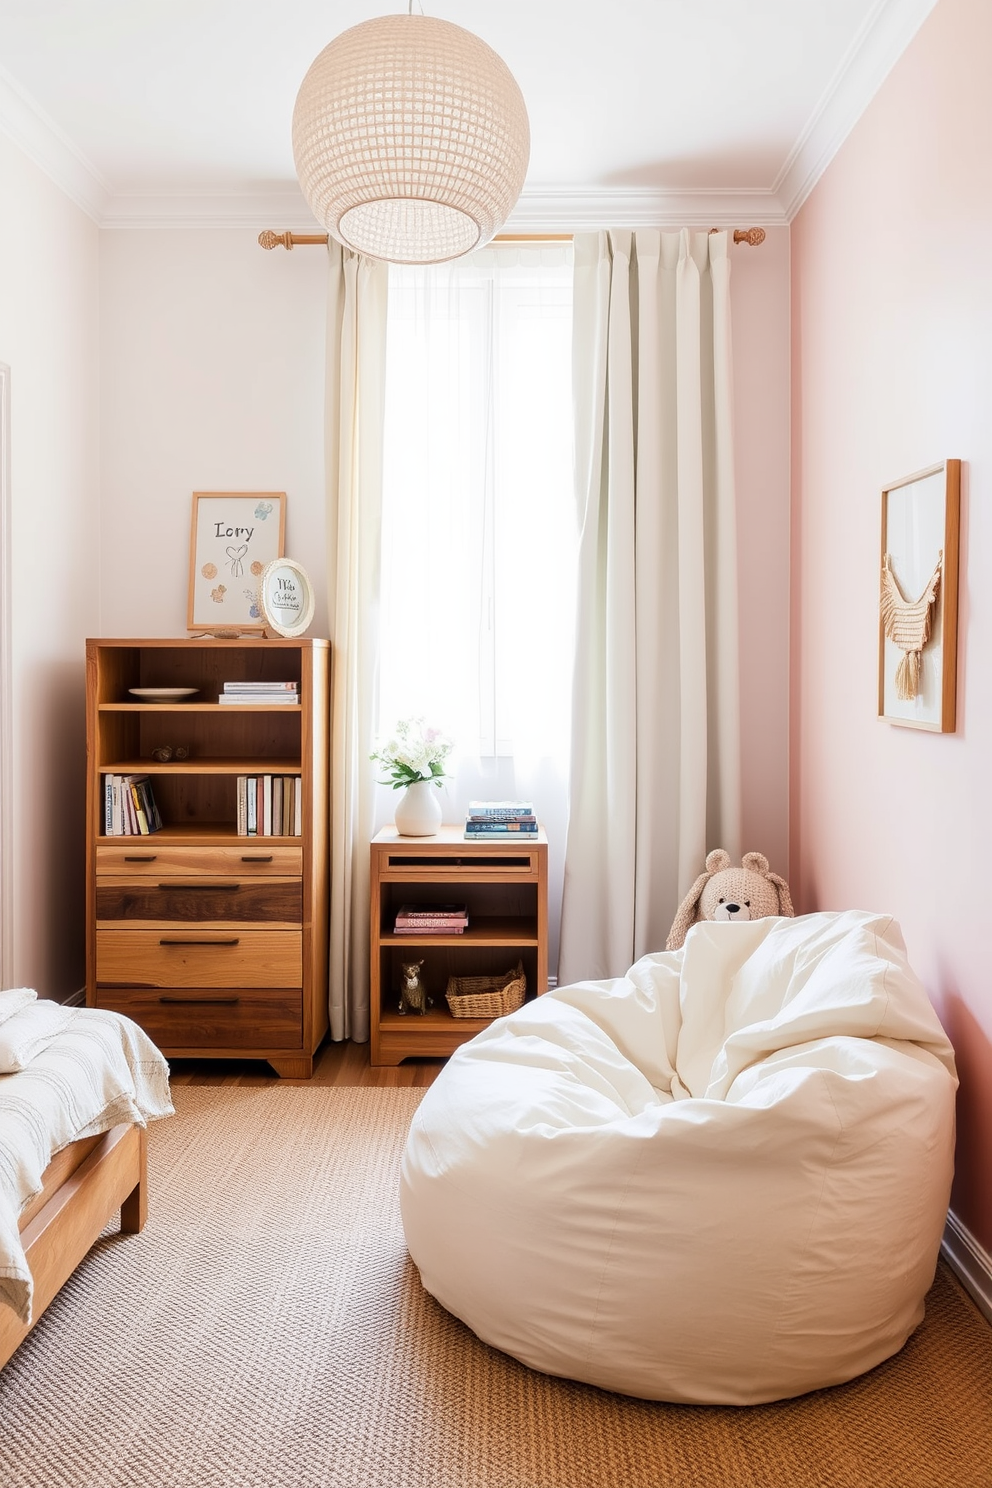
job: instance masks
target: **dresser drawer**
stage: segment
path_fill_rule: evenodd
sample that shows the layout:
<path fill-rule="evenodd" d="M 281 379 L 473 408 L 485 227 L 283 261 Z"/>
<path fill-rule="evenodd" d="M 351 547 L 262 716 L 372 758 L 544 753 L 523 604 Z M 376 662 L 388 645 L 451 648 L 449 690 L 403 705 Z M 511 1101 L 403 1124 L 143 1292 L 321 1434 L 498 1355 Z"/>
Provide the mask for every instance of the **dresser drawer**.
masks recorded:
<path fill-rule="evenodd" d="M 159 1047 L 170 1049 L 196 1049 L 225 1048 L 249 1051 L 256 1049 L 299 1049 L 302 1045 L 302 995 L 299 991 L 271 990 L 231 992 L 208 988 L 178 989 L 166 992 L 135 988 L 99 989 L 95 1005 L 124 1014 L 139 1024 Z"/>
<path fill-rule="evenodd" d="M 302 986 L 302 935 L 300 931 L 213 930 L 177 928 L 173 930 L 131 929 L 98 929 L 96 933 L 96 976 L 98 996 L 101 988 L 214 988 L 237 989 L 262 988 L 297 988 Z"/>
<path fill-rule="evenodd" d="M 138 875 L 162 878 L 167 877 L 204 875 L 217 877 L 242 878 L 260 876 L 300 876 L 303 870 L 303 846 L 268 846 L 263 839 L 242 838 L 235 846 L 181 846 L 159 845 L 153 837 L 131 838 L 125 843 L 96 846 L 96 874 L 132 878 Z"/>
<path fill-rule="evenodd" d="M 145 924 L 171 924 L 276 923 L 298 927 L 302 922 L 302 882 L 298 879 L 211 880 L 205 876 L 186 879 L 134 880 L 101 875 L 96 886 L 96 917 L 98 925 L 114 922 L 141 922 Z"/>

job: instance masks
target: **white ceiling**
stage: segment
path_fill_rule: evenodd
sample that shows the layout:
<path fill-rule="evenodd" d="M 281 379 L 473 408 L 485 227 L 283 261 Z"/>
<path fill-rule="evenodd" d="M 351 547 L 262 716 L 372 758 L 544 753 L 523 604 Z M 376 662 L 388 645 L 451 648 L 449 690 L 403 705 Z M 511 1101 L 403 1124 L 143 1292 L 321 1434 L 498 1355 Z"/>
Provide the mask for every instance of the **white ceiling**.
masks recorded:
<path fill-rule="evenodd" d="M 531 120 L 532 150 L 526 186 L 512 222 L 547 227 L 700 219 L 723 225 L 788 221 L 936 0 L 475 0 L 423 0 L 426 13 L 456 22 L 486 39 L 508 63 L 523 91 Z M 236 223 L 305 228 L 313 222 L 295 185 L 289 123 L 298 86 L 313 57 L 341 30 L 376 15 L 408 8 L 401 0 L 40 0 L 0 0 L 0 129 L 10 135 L 103 226 Z"/>

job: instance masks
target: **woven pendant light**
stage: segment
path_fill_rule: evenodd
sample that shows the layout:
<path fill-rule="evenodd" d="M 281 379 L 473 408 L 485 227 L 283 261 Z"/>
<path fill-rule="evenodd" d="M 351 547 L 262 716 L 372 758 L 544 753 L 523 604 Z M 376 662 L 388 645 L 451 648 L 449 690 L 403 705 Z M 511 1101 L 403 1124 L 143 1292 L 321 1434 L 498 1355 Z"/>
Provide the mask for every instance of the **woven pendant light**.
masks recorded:
<path fill-rule="evenodd" d="M 428 263 L 452 260 L 486 243 L 506 220 L 521 191 L 529 157 L 529 125 L 522 93 L 505 63 L 485 42 L 453 23 L 412 13 L 371 19 L 342 33 L 319 54 L 303 80 L 293 114 L 293 148 L 297 172 L 305 197 L 318 220 L 344 245 L 374 257 L 400 263 Z"/>

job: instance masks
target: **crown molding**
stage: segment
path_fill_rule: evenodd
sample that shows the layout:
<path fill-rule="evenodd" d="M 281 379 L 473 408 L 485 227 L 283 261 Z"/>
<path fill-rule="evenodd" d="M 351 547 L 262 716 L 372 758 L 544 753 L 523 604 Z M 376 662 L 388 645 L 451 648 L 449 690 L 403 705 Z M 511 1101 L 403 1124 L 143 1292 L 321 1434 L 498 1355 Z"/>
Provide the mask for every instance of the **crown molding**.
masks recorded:
<path fill-rule="evenodd" d="M 506 223 L 506 228 L 524 231 L 581 231 L 628 227 L 681 227 L 687 224 L 721 227 L 761 226 L 766 228 L 787 225 L 776 195 L 764 189 L 704 188 L 687 190 L 617 187 L 539 187 L 525 188 Z"/>
<path fill-rule="evenodd" d="M 648 188 L 547 188 L 525 189 L 505 225 L 510 231 L 580 231 L 625 227 L 701 225 L 723 227 L 786 225 L 777 199 L 767 190 L 667 190 Z M 100 224 L 107 229 L 230 228 L 290 230 L 307 233 L 321 230 L 297 187 L 253 193 L 120 194 L 108 200 Z"/>
<path fill-rule="evenodd" d="M 938 0 L 876 0 L 771 188 L 782 205 L 786 220 L 791 222 L 909 44 L 934 7 Z"/>
<path fill-rule="evenodd" d="M 173 229 L 248 228 L 257 232 L 265 227 L 309 234 L 321 230 L 298 187 L 288 183 L 283 187 L 254 191 L 215 191 L 160 193 L 120 193 L 110 198 L 104 210 L 100 225 L 107 229 Z"/>
<path fill-rule="evenodd" d="M 10 138 L 36 166 L 78 206 L 100 226 L 111 194 L 110 186 L 49 115 L 0 66 L 0 130 Z"/>

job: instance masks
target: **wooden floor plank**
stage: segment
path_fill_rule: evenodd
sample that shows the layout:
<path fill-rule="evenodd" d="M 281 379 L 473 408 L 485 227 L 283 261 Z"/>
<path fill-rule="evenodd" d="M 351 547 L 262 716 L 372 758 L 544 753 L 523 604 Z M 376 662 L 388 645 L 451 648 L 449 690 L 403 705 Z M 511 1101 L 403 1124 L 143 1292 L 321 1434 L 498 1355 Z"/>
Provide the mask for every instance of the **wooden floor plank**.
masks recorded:
<path fill-rule="evenodd" d="M 398 1066 L 374 1069 L 369 1065 L 369 1044 L 349 1041 L 337 1042 L 326 1040 L 315 1056 L 313 1077 L 309 1080 L 285 1080 L 280 1083 L 297 1086 L 362 1086 L 383 1088 L 428 1087 L 446 1062 L 442 1059 L 408 1059 Z M 239 1060 L 175 1059 L 170 1061 L 171 1081 L 172 1085 L 221 1086 L 267 1086 L 280 1079 L 265 1061 Z"/>

